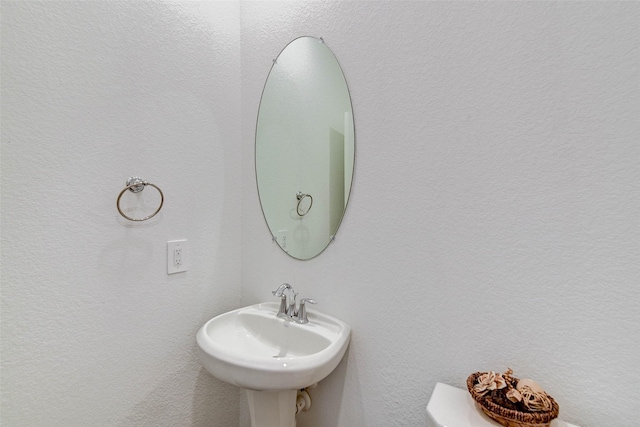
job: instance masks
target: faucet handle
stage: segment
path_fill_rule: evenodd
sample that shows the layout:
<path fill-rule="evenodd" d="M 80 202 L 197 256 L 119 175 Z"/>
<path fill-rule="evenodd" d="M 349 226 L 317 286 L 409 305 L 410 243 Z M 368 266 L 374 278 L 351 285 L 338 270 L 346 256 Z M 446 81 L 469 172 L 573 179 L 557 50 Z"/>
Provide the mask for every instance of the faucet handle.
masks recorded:
<path fill-rule="evenodd" d="M 293 288 L 290 284 L 286 283 L 281 284 L 276 290 L 272 291 L 272 294 L 277 297 L 280 297 L 284 295 L 286 290 L 292 290 L 293 292 Z"/>
<path fill-rule="evenodd" d="M 314 300 L 309 298 L 302 298 L 299 303 L 298 315 L 297 315 L 295 320 L 297 323 L 304 324 L 308 323 L 307 313 L 306 308 L 306 303 L 314 304 L 318 303 Z"/>
<path fill-rule="evenodd" d="M 281 298 L 279 310 L 276 317 L 285 318 L 289 317 L 289 312 L 288 314 L 289 308 L 287 302 L 287 295 L 286 290 L 290 290 L 293 291 L 293 288 L 287 283 L 283 283 L 279 288 L 271 292 L 275 296 Z"/>

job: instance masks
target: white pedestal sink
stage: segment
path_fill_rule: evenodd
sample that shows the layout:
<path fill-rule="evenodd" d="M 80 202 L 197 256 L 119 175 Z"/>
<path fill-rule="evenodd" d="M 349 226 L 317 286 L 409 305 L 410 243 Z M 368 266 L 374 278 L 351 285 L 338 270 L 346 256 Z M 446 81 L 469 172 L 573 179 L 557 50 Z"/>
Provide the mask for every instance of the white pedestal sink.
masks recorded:
<path fill-rule="evenodd" d="M 347 324 L 331 316 L 312 310 L 308 311 L 309 324 L 300 324 L 276 317 L 280 304 L 268 302 L 241 308 L 215 317 L 204 324 L 197 333 L 200 360 L 207 371 L 219 379 L 246 389 L 251 415 L 252 427 L 295 427 L 296 394 L 298 390 L 314 384 L 328 376 L 337 366 L 348 347 L 351 329 Z"/>

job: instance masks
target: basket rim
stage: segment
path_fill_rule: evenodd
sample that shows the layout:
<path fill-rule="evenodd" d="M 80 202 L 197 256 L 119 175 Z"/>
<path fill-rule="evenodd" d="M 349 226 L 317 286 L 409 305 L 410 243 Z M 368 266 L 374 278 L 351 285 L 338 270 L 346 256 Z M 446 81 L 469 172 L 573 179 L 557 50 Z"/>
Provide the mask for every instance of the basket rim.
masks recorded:
<path fill-rule="evenodd" d="M 521 411 L 504 407 L 482 396 L 473 389 L 477 378 L 481 375 L 485 374 L 487 372 L 477 372 L 470 375 L 467 379 L 467 387 L 471 395 L 475 401 L 489 411 L 500 416 L 514 420 L 520 421 L 541 423 L 547 423 L 558 417 L 559 411 L 559 405 L 551 396 L 547 395 L 550 399 L 552 404 L 552 408 L 550 411 L 528 412 Z"/>

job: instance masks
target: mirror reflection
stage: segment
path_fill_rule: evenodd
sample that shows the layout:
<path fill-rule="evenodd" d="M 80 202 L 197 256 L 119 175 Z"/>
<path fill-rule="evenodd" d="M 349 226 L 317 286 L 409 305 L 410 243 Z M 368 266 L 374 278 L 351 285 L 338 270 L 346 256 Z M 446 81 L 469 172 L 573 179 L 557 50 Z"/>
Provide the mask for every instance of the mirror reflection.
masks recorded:
<path fill-rule="evenodd" d="M 328 246 L 341 224 L 351 189 L 354 165 L 354 126 L 351 102 L 346 81 L 337 59 L 321 39 L 310 37 L 300 37 L 288 44 L 274 62 L 265 84 L 259 109 L 256 131 L 255 155 L 258 192 L 265 220 L 274 239 L 285 252 L 296 259 L 309 259 L 318 255 Z"/>

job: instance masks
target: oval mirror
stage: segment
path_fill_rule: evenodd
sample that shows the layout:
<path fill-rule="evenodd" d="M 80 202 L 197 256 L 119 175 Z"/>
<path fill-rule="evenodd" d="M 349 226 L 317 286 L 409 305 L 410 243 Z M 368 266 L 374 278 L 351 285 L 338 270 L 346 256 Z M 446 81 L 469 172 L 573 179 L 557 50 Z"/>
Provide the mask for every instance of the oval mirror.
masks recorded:
<path fill-rule="evenodd" d="M 255 147 L 255 163 L 258 192 L 263 213 L 271 234 L 280 247 L 292 257 L 305 260 L 315 257 L 323 251 L 333 239 L 342 221 L 350 193 L 354 167 L 355 139 L 352 106 L 345 78 L 337 60 L 323 40 L 312 37 L 300 37 L 288 44 L 274 62 L 265 84 L 258 113 Z"/>

